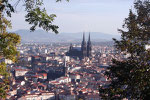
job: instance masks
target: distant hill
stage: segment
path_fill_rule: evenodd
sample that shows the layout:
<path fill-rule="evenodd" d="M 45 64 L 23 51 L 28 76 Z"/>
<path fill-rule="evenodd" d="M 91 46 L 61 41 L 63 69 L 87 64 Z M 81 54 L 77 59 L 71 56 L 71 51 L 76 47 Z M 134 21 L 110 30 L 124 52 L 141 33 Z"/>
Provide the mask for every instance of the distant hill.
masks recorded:
<path fill-rule="evenodd" d="M 30 30 L 18 30 L 14 32 L 18 34 L 21 36 L 22 40 L 22 42 L 81 42 L 83 33 L 82 32 L 76 33 L 58 33 L 60 34 L 49 33 L 45 31 L 41 30 L 37 30 L 33 32 L 30 32 Z M 112 38 L 116 38 L 118 39 L 121 37 L 118 35 L 114 35 L 108 34 L 97 32 L 91 32 L 91 41 L 98 42 L 112 41 Z M 88 34 L 90 33 L 85 33 L 86 37 L 87 40 L 88 38 Z"/>

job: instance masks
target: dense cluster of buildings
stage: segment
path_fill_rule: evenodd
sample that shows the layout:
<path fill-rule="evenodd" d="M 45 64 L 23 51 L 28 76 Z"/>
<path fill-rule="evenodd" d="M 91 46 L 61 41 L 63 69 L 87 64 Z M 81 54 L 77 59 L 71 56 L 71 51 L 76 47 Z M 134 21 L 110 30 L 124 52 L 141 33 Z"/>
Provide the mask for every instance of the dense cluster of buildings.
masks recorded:
<path fill-rule="evenodd" d="M 108 46 L 94 45 L 96 44 L 91 45 L 90 34 L 88 41 L 86 46 L 85 38 L 83 35 L 83 40 L 80 46 L 75 46 L 71 45 L 69 48 L 69 44 L 65 43 L 61 44 L 42 44 L 30 43 L 22 44 L 17 48 L 20 52 L 20 57 L 17 64 L 16 62 L 15 64 L 8 60 L 7 63 L 11 73 L 11 84 L 10 91 L 6 99 L 13 100 L 80 100 L 102 100 L 99 96 L 99 86 L 106 86 L 110 84 L 110 80 L 104 74 L 107 69 L 111 63 L 112 58 L 122 60 L 123 56 L 115 51 L 115 50 L 112 46 Z"/>

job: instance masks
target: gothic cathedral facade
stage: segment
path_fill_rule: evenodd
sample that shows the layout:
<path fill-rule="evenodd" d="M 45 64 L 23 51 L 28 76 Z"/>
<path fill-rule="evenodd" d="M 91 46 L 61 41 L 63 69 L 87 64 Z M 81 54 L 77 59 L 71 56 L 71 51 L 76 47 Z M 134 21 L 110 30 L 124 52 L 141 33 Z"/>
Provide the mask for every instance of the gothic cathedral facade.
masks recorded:
<path fill-rule="evenodd" d="M 69 50 L 66 54 L 68 56 L 81 59 L 87 58 L 85 57 L 91 58 L 92 54 L 92 47 L 90 33 L 89 36 L 87 43 L 86 44 L 85 38 L 85 34 L 83 34 L 83 39 L 81 45 L 81 47 L 73 47 L 71 43 Z"/>

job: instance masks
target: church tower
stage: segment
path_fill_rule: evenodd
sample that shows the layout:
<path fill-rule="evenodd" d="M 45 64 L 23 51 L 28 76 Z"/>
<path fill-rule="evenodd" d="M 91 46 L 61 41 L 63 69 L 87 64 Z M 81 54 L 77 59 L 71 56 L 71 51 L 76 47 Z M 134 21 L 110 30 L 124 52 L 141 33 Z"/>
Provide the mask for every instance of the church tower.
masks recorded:
<path fill-rule="evenodd" d="M 91 57 L 92 46 L 90 38 L 90 34 L 89 32 L 89 36 L 87 44 L 87 57 Z"/>
<path fill-rule="evenodd" d="M 81 46 L 82 58 L 85 58 L 87 55 L 87 47 L 85 39 L 85 34 L 83 32 L 83 40 Z"/>

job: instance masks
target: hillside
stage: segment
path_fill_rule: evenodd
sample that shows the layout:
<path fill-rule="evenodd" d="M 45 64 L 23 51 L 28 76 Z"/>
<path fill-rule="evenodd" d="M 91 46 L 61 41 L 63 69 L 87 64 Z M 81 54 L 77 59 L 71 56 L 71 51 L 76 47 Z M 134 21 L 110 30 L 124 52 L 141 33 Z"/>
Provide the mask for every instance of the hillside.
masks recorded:
<path fill-rule="evenodd" d="M 42 30 L 37 30 L 33 32 L 31 32 L 28 30 L 18 30 L 14 32 L 18 34 L 21 36 L 22 40 L 22 42 L 80 42 L 82 39 L 83 32 L 82 34 L 82 32 L 76 33 L 58 33 L 60 34 L 49 33 Z M 107 34 L 99 32 L 91 32 L 91 40 L 95 42 L 101 42 L 110 41 L 113 39 L 111 38 L 115 38 L 119 39 L 120 36 L 119 35 L 115 35 Z M 85 35 L 87 40 L 88 37 L 88 34 L 90 33 L 86 33 Z"/>

